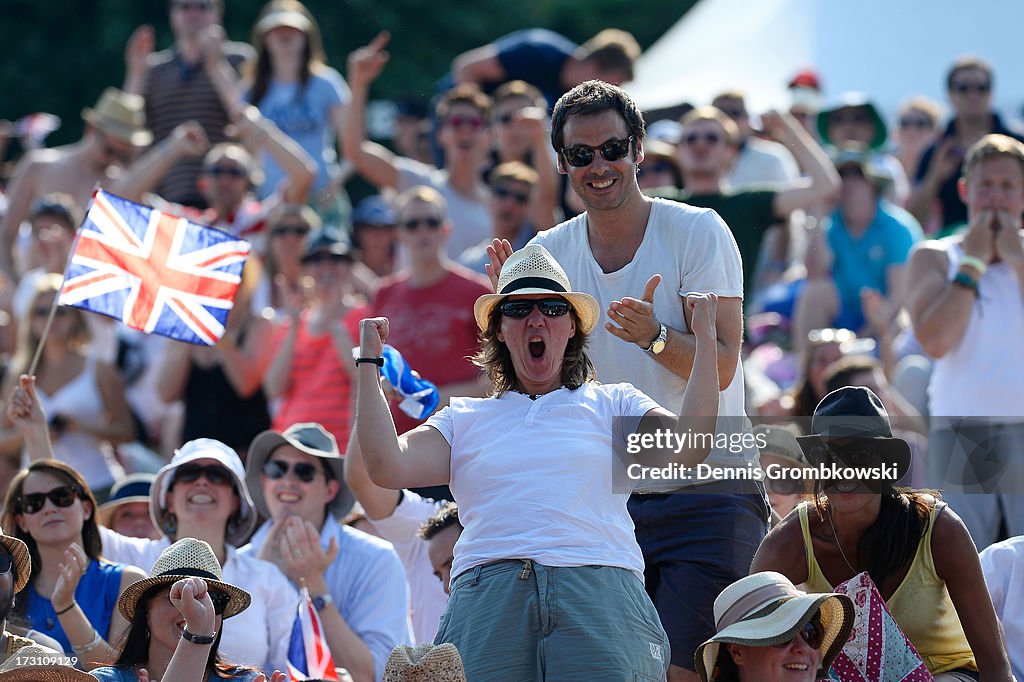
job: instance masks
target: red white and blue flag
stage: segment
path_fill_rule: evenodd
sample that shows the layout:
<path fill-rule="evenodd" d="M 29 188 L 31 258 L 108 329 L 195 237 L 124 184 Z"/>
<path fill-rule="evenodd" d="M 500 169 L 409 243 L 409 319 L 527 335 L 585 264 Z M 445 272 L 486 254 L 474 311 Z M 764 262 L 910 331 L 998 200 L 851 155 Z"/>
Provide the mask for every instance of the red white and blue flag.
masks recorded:
<path fill-rule="evenodd" d="M 98 190 L 78 234 L 58 302 L 112 317 L 135 329 L 197 344 L 213 345 L 224 333 L 226 323 L 250 248 L 249 243 L 226 233 L 121 198 Z"/>
<path fill-rule="evenodd" d="M 323 630 L 323 626 L 313 605 L 307 588 L 303 587 L 292 630 L 288 652 L 288 664 L 289 682 L 295 682 L 314 679 L 321 680 L 338 680 L 334 664 Z"/>

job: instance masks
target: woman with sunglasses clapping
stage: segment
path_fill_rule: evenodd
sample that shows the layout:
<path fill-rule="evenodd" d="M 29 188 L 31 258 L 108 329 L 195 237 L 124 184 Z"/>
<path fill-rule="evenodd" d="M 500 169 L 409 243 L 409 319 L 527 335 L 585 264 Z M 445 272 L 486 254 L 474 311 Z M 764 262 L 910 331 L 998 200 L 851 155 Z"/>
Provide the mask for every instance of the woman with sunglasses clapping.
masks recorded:
<path fill-rule="evenodd" d="M 32 559 L 31 577 L 14 611 L 25 616 L 34 629 L 57 640 L 69 655 L 77 656 L 79 666 L 87 669 L 112 662 L 116 653 L 112 646 L 126 630 L 128 622 L 115 612 L 118 594 L 129 585 L 145 577 L 145 573 L 134 567 L 101 559 L 102 546 L 95 514 L 97 501 L 79 473 L 68 465 L 56 460 L 35 461 L 12 480 L 4 505 L 2 526 L 14 529 L 15 535 L 28 546 Z"/>

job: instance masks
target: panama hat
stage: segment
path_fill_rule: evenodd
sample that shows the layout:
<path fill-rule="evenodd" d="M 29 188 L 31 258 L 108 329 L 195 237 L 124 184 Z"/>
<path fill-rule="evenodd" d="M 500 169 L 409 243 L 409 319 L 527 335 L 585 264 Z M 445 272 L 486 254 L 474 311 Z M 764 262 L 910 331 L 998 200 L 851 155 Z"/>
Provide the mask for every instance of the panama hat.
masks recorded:
<path fill-rule="evenodd" d="M 474 315 L 479 328 L 486 330 L 494 307 L 510 295 L 531 294 L 556 294 L 568 300 L 578 316 L 583 332 L 590 333 L 600 317 L 600 307 L 596 299 L 589 294 L 572 292 L 567 274 L 550 253 L 542 245 L 530 244 L 522 249 L 513 253 L 502 266 L 496 293 L 481 295 L 474 304 Z"/>
<path fill-rule="evenodd" d="M 82 110 L 82 117 L 85 121 L 113 137 L 138 147 L 146 146 L 152 143 L 153 135 L 145 126 L 144 98 L 139 95 L 124 92 L 116 88 L 106 88 L 94 108 L 87 107 Z"/>
<path fill-rule="evenodd" d="M 212 459 L 223 465 L 232 475 L 236 490 L 240 499 L 239 516 L 240 522 L 235 528 L 230 528 L 225 538 L 228 544 L 238 546 L 248 538 L 255 528 L 257 520 L 251 496 L 245 482 L 245 471 L 240 459 L 234 450 L 217 440 L 206 438 L 200 438 L 188 442 L 175 452 L 170 462 L 158 471 L 152 486 L 149 500 L 150 504 L 150 513 L 155 527 L 168 536 L 173 535 L 175 531 L 167 510 L 167 496 L 174 477 L 175 470 L 190 462 L 201 459 Z"/>
<path fill-rule="evenodd" d="M 170 585 L 184 578 L 197 577 L 204 579 L 208 587 L 219 590 L 228 596 L 229 601 L 223 613 L 223 618 L 229 618 L 245 610 L 250 605 L 251 597 L 249 593 L 233 585 L 223 582 L 221 566 L 211 546 L 204 541 L 193 538 L 183 538 L 166 548 L 157 559 L 153 566 L 150 577 L 131 584 L 123 591 L 118 600 L 118 609 L 128 622 L 133 618 L 140 599 L 147 591 L 155 586 Z"/>
<path fill-rule="evenodd" d="M 771 455 L 788 461 L 797 466 L 807 466 L 808 463 L 794 433 L 783 425 L 763 425 L 754 426 L 753 433 L 759 442 L 765 442 L 764 448 L 759 446 L 760 455 Z"/>
<path fill-rule="evenodd" d="M 97 682 L 94 677 L 73 667 L 60 663 L 69 659 L 63 654 L 52 649 L 35 644 L 31 644 L 14 651 L 0 666 L 0 682 Z"/>
<path fill-rule="evenodd" d="M 423 643 L 415 647 L 400 645 L 393 649 L 387 661 L 383 674 L 383 682 L 466 682 L 466 677 L 461 657 L 456 647 L 450 643 L 435 645 L 428 643 Z"/>
<path fill-rule="evenodd" d="M 796 438 L 811 465 L 830 465 L 833 460 L 829 445 L 837 447 L 841 458 L 841 447 L 851 443 L 871 445 L 878 455 L 877 462 L 896 465 L 898 479 L 903 478 L 909 469 L 911 461 L 910 447 L 904 439 L 894 437 L 888 415 L 878 396 L 866 387 L 847 386 L 827 394 L 816 407 L 811 422 L 811 435 Z"/>
<path fill-rule="evenodd" d="M 774 572 L 760 572 L 740 579 L 724 589 L 714 602 L 714 613 L 717 633 L 697 648 L 694 658 L 695 669 L 703 682 L 731 682 L 721 675 L 718 663 L 722 644 L 736 644 L 755 647 L 766 647 L 790 642 L 819 611 L 824 634 L 819 648 L 822 654 L 820 675 L 827 670 L 846 642 L 854 625 L 854 607 L 850 597 L 836 593 L 808 594 L 799 591 L 784 575 Z"/>
<path fill-rule="evenodd" d="M 340 487 L 338 493 L 328 505 L 331 514 L 337 518 L 342 518 L 352 509 L 355 499 L 344 480 L 344 464 L 335 437 L 318 423 L 296 423 L 283 432 L 268 430 L 257 435 L 250 446 L 246 470 L 246 480 L 253 500 L 260 514 L 265 517 L 271 516 L 263 491 L 262 482 L 260 478 L 264 465 L 275 449 L 288 444 L 305 453 L 326 461 Z"/>
<path fill-rule="evenodd" d="M 17 593 L 21 591 L 29 580 L 31 572 L 31 556 L 26 544 L 21 540 L 16 537 L 5 534 L 2 528 L 0 528 L 0 543 L 5 547 L 12 557 L 17 578 L 14 587 L 14 592 Z"/>
<path fill-rule="evenodd" d="M 109 527 L 112 516 L 116 509 L 125 504 L 140 502 L 148 503 L 155 475 L 151 473 L 135 473 L 126 477 L 114 485 L 111 491 L 109 500 L 98 507 L 97 519 L 101 525 Z"/>

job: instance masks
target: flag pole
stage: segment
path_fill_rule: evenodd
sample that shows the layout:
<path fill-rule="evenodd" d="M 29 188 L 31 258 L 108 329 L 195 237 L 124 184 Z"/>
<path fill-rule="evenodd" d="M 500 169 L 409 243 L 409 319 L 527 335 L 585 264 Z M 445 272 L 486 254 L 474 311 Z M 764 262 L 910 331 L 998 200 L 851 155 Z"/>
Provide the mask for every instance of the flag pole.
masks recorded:
<path fill-rule="evenodd" d="M 41 358 L 42 351 L 50 330 L 67 275 L 67 269 L 74 253 L 77 242 L 77 233 L 81 228 L 81 224 L 76 232 L 76 238 L 69 252 L 68 259 L 65 265 L 65 270 L 62 277 L 61 286 L 55 294 L 40 338 L 27 372 L 28 376 L 34 376 L 39 362 Z M 84 222 L 84 215 L 88 215 L 88 209 L 91 207 L 100 185 L 96 185 L 86 211 L 83 215 L 83 224 Z"/>

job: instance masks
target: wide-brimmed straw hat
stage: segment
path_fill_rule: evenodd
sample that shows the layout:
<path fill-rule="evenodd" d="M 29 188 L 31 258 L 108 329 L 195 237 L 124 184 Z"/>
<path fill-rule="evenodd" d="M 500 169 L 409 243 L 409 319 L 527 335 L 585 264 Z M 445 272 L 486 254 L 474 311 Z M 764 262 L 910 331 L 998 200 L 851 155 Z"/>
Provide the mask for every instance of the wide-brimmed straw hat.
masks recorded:
<path fill-rule="evenodd" d="M 854 625 L 854 607 L 850 597 L 836 593 L 808 594 L 801 592 L 783 575 L 775 572 L 760 572 L 743 578 L 726 587 L 713 603 L 717 633 L 697 649 L 694 658 L 696 670 L 703 682 L 732 682 L 720 673 L 719 657 L 730 655 L 722 652 L 722 644 L 736 644 L 755 647 L 767 647 L 791 641 L 819 611 L 824 632 L 820 648 L 822 656 L 819 675 L 827 670 L 846 642 Z"/>
<path fill-rule="evenodd" d="M 583 332 L 590 333 L 600 318 L 600 307 L 596 299 L 589 294 L 573 292 L 567 274 L 554 258 L 543 246 L 531 244 L 512 254 L 502 266 L 496 293 L 481 295 L 474 304 L 474 315 L 479 328 L 486 330 L 494 307 L 510 295 L 535 294 L 552 294 L 560 296 L 569 301 L 578 316 Z"/>
<path fill-rule="evenodd" d="M 132 584 L 123 591 L 118 600 L 118 609 L 128 622 L 133 618 L 140 599 L 151 587 L 163 585 L 171 585 L 179 580 L 189 577 L 203 578 L 209 588 L 218 590 L 229 596 L 229 601 L 223 613 L 223 618 L 229 618 L 245 610 L 250 605 L 251 597 L 248 592 L 233 585 L 223 582 L 221 566 L 211 546 L 204 541 L 193 538 L 184 538 L 172 544 L 160 554 L 153 566 L 150 577 Z"/>
<path fill-rule="evenodd" d="M 878 396 L 866 387 L 847 386 L 827 394 L 816 407 L 811 422 L 811 435 L 796 438 L 811 465 L 829 465 L 832 461 L 832 452 L 837 445 L 840 456 L 843 447 L 850 444 L 869 445 L 877 454 L 876 462 L 866 466 L 873 466 L 877 463 L 894 464 L 897 469 L 897 478 L 903 478 L 911 465 L 911 450 L 905 439 L 894 437 L 888 415 Z"/>
<path fill-rule="evenodd" d="M 149 503 L 152 485 L 156 474 L 142 472 L 129 475 L 115 484 L 111 490 L 109 500 L 97 508 L 97 519 L 101 525 L 109 527 L 112 516 L 118 507 L 126 504 L 140 502 Z"/>
<path fill-rule="evenodd" d="M 68 658 L 59 652 L 34 643 L 16 650 L 0 666 L 0 682 L 95 682 L 95 678 L 88 674 L 73 667 L 59 663 Z"/>
<path fill-rule="evenodd" d="M 238 516 L 240 522 L 229 528 L 225 538 L 228 544 L 238 546 L 248 538 L 255 528 L 257 520 L 251 496 L 245 482 L 245 472 L 241 460 L 234 450 L 217 440 L 206 438 L 200 438 L 188 442 L 175 452 L 170 462 L 159 470 L 153 483 L 149 500 L 150 504 L 150 513 L 155 527 L 170 537 L 175 532 L 167 508 L 167 496 L 177 468 L 187 463 L 202 459 L 212 459 L 223 465 L 232 475 L 240 501 Z"/>
<path fill-rule="evenodd" d="M 21 540 L 16 537 L 5 534 L 1 526 L 0 529 L 0 543 L 5 547 L 12 557 L 17 578 L 14 587 L 15 594 L 20 592 L 25 586 L 29 580 L 31 572 L 31 556 L 27 545 Z"/>
<path fill-rule="evenodd" d="M 143 96 L 124 92 L 116 88 L 106 88 L 94 108 L 87 107 L 82 110 L 82 119 L 109 135 L 134 146 L 146 146 L 152 143 L 154 135 L 146 128 Z"/>
<path fill-rule="evenodd" d="M 296 423 L 283 432 L 268 430 L 257 435 L 250 446 L 246 468 L 246 480 L 253 500 L 260 514 L 265 517 L 271 516 L 263 491 L 260 476 L 264 465 L 274 450 L 284 445 L 289 445 L 305 453 L 324 460 L 330 468 L 334 478 L 340 485 L 339 492 L 327 506 L 335 518 L 342 518 L 352 509 L 355 499 L 344 480 L 344 464 L 335 437 L 318 423 Z"/>
<path fill-rule="evenodd" d="M 393 649 L 387 661 L 383 674 L 383 682 L 466 682 L 466 677 L 461 657 L 456 647 L 451 642 L 438 645 L 423 643 L 415 647 L 400 645 Z"/>

